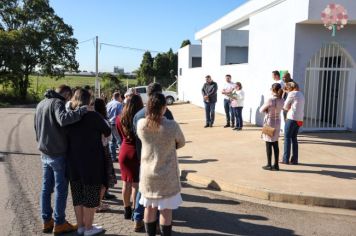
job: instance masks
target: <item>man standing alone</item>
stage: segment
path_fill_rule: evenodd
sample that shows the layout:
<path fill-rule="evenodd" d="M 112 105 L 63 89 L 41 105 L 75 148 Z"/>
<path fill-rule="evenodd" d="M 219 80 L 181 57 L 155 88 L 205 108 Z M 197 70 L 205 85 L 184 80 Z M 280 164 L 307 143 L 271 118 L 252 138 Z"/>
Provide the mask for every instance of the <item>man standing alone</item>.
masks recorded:
<path fill-rule="evenodd" d="M 231 74 L 230 76 L 229 74 L 225 76 L 226 82 L 222 91 L 222 94 L 224 94 L 224 108 L 226 116 L 226 126 L 225 124 L 224 128 L 230 127 L 230 119 L 231 121 L 231 126 L 234 127 L 234 117 L 232 111 L 231 104 L 231 100 L 229 96 L 227 95 L 231 94 L 235 87 L 235 84 L 231 82 Z"/>
<path fill-rule="evenodd" d="M 215 116 L 215 105 L 217 101 L 217 90 L 218 88 L 217 83 L 212 80 L 210 75 L 208 75 L 204 78 L 206 78 L 206 82 L 203 87 L 202 89 L 202 93 L 204 101 L 206 117 L 206 126 L 205 124 L 204 128 L 210 127 L 213 127 Z"/>
<path fill-rule="evenodd" d="M 70 87 L 65 85 L 61 85 L 55 90 L 50 90 L 46 92 L 45 97 L 37 106 L 35 116 L 35 122 L 36 140 L 38 143 L 38 148 L 41 152 L 43 174 L 41 200 L 41 211 L 43 223 L 43 233 L 51 233 L 53 229 L 54 235 L 75 231 L 76 227 L 68 223 L 65 219 L 65 213 L 68 191 L 68 181 L 65 175 L 66 166 L 67 140 L 65 131 L 63 127 L 74 123 L 80 120 L 87 111 L 87 107 L 82 107 L 75 111 L 71 111 L 67 112 L 65 108 L 65 102 L 69 100 L 72 95 L 72 91 Z M 52 218 L 51 195 L 55 190 L 54 209 L 54 219 Z"/>

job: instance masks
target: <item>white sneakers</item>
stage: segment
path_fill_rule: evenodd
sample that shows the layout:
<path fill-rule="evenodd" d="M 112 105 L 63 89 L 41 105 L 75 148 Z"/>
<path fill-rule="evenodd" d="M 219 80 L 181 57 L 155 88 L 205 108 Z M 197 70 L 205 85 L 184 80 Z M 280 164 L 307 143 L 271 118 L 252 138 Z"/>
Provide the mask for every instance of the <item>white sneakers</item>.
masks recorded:
<path fill-rule="evenodd" d="M 90 230 L 85 230 L 85 227 L 80 227 L 77 229 L 77 233 L 78 235 L 91 236 L 96 235 L 104 231 L 105 230 L 101 227 L 103 226 L 97 226 L 95 223 L 95 226 L 94 224 Z"/>

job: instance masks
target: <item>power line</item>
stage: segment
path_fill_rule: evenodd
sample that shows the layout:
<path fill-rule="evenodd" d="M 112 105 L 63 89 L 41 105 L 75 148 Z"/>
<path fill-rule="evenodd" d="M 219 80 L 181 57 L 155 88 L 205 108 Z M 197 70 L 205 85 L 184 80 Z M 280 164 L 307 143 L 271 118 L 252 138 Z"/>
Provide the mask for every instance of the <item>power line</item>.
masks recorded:
<path fill-rule="evenodd" d="M 80 42 L 78 44 L 86 43 L 87 42 L 92 41 L 96 38 L 94 37 Z"/>
<path fill-rule="evenodd" d="M 131 47 L 119 45 L 112 44 L 106 43 L 100 43 L 100 47 L 101 45 L 114 47 L 118 48 L 131 50 L 143 52 L 150 51 L 148 52 L 160 53 L 164 53 L 160 51 L 152 50 L 144 49 Z"/>

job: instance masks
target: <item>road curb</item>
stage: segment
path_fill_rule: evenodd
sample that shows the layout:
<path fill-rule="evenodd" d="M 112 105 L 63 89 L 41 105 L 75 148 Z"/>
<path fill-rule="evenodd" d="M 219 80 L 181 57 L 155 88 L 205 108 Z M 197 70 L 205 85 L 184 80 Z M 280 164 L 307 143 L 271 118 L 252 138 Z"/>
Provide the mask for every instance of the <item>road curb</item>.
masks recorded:
<path fill-rule="evenodd" d="M 336 198 L 317 196 L 308 195 L 301 193 L 293 193 L 275 192 L 268 189 L 248 187 L 246 186 L 232 184 L 219 180 L 215 180 L 210 177 L 205 176 L 192 172 L 188 170 L 181 170 L 181 178 L 188 181 L 202 185 L 207 188 L 236 194 L 249 197 L 276 202 L 289 203 L 303 205 L 316 206 L 338 208 L 356 210 L 356 199 L 348 199 Z"/>

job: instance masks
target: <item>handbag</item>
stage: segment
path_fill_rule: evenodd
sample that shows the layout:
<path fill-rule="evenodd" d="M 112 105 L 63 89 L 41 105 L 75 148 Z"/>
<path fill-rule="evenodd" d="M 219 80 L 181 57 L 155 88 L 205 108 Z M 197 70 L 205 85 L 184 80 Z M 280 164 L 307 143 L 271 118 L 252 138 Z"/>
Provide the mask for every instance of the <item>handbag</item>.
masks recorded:
<path fill-rule="evenodd" d="M 272 127 L 267 124 L 267 115 L 264 120 L 264 124 L 262 128 L 262 134 L 264 134 L 270 137 L 273 137 L 276 129 Z M 277 112 L 275 108 L 275 110 L 275 123 L 276 125 L 276 120 Z M 276 104 L 275 105 L 276 107 Z"/>
<path fill-rule="evenodd" d="M 262 133 L 270 137 L 273 137 L 274 136 L 275 128 L 272 127 L 266 124 L 264 124 L 262 129 Z"/>

